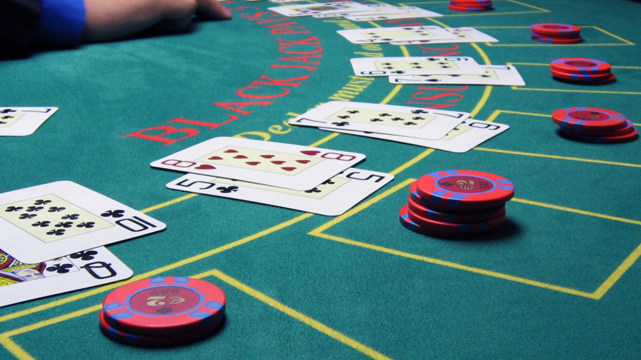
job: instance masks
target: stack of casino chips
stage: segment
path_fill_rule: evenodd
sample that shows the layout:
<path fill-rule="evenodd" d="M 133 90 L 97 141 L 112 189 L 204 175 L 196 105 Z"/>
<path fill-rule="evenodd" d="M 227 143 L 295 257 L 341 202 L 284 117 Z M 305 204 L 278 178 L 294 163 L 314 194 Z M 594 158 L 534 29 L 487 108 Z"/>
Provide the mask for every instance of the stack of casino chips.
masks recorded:
<path fill-rule="evenodd" d="M 415 232 L 435 237 L 454 237 L 465 236 L 480 233 L 497 227 L 504 222 L 506 214 L 505 205 L 514 195 L 514 185 L 510 180 L 494 174 L 479 171 L 467 170 L 448 170 L 427 174 L 410 185 L 410 192 L 407 205 L 403 206 L 399 213 L 400 222 L 405 227 Z"/>
<path fill-rule="evenodd" d="M 624 143 L 633 141 L 638 138 L 638 134 L 632 122 L 622 114 L 611 110 L 589 107 L 572 107 L 555 110 L 552 114 L 552 120 L 561 127 L 561 132 L 564 137 L 574 140 L 593 143 Z"/>
<path fill-rule="evenodd" d="M 492 10 L 492 0 L 450 0 L 448 7 L 451 10 L 465 12 L 480 12 L 485 11 Z"/>
<path fill-rule="evenodd" d="M 531 24 L 531 32 L 532 39 L 543 43 L 560 44 L 574 44 L 582 41 L 582 37 L 580 35 L 580 27 L 568 24 L 552 23 Z"/>
<path fill-rule="evenodd" d="M 578 84 L 607 84 L 615 81 L 616 77 L 611 71 L 611 65 L 607 62 L 595 59 L 581 58 L 561 58 L 552 61 L 550 70 L 555 79 L 566 82 Z"/>
<path fill-rule="evenodd" d="M 192 278 L 168 276 L 151 278 L 130 283 L 116 289 L 107 295 L 103 302 L 103 307 L 99 314 L 100 329 L 108 338 L 124 344 L 153 347 L 172 346 L 180 345 L 199 340 L 209 336 L 218 329 L 224 316 L 226 305 L 226 295 L 219 287 L 206 281 Z"/>

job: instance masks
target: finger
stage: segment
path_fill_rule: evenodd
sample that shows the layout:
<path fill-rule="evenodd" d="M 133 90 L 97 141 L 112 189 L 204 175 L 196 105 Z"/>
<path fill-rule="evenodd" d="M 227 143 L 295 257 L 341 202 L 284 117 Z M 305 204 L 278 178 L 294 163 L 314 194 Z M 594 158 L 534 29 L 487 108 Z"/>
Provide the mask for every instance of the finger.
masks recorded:
<path fill-rule="evenodd" d="M 217 0 L 198 0 L 198 11 L 203 14 L 206 18 L 216 20 L 227 20 L 232 18 L 231 10 L 226 8 Z"/>

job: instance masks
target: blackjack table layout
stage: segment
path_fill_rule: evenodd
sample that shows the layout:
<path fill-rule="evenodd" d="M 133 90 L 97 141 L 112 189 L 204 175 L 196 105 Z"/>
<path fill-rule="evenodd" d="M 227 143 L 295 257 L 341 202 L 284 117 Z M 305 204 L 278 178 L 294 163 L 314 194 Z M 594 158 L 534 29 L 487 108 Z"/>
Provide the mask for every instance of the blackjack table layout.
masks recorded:
<path fill-rule="evenodd" d="M 593 107 L 621 113 L 635 126 L 641 125 L 641 60 L 638 1 L 495 0 L 489 11 L 469 12 L 453 10 L 449 1 L 386 2 L 391 5 L 420 7 L 444 16 L 362 21 L 338 17 L 285 16 L 267 8 L 289 4 L 235 0 L 223 3 L 234 12 L 232 21 L 198 21 L 188 33 L 160 36 L 145 35 L 121 41 L 38 52 L 27 58 L 0 62 L 0 107 L 58 107 L 57 111 L 30 136 L 2 136 L 0 193 L 61 181 L 75 182 L 167 225 L 165 230 L 108 245 L 108 250 L 134 272 L 130 279 L 0 307 L 0 359 L 502 359 L 639 359 L 641 348 L 641 263 L 641 141 L 596 144 L 565 136 L 551 117 L 556 110 L 572 107 Z M 367 158 L 352 168 L 392 174 L 394 179 L 339 216 L 328 216 L 257 203 L 170 189 L 165 186 L 184 173 L 151 167 L 151 162 L 216 137 L 240 138 L 362 153 Z M 218 286 L 226 295 L 225 315 L 216 331 L 205 338 L 175 346 L 138 346 L 109 339 L 101 330 L 99 315 L 107 295 L 131 281 L 175 276 L 203 280 Z M 331 100 L 468 112 L 472 119 L 509 125 L 508 130 L 462 153 L 290 124 L 289 120 Z M 514 196 L 506 205 L 505 221 L 493 230 L 464 237 L 451 238 L 419 234 L 402 226 L 398 211 L 409 203 L 410 186 L 425 175 L 448 170 L 474 170 L 500 175 L 514 183 Z M 472 57 L 481 65 L 509 65 L 518 69 L 526 86 L 417 84 L 393 84 L 385 77 L 356 75 L 349 62 L 354 57 Z M 388 43 L 352 43 L 336 31 L 350 29 L 415 26 L 472 27 L 499 40 L 495 42 L 396 45 Z M 561 58 L 598 59 L 609 63 L 617 81 L 596 84 L 561 81 L 551 75 L 551 61 Z M 532 23 L 572 24 L 581 28 L 581 43 L 539 43 L 530 33 Z"/>

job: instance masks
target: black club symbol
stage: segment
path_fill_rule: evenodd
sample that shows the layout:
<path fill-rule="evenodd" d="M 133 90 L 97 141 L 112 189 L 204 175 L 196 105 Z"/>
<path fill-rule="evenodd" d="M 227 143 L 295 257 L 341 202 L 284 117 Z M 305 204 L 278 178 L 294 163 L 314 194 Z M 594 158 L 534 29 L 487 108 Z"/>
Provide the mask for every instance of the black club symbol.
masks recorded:
<path fill-rule="evenodd" d="M 78 214 L 67 214 L 62 217 L 62 219 L 67 220 L 76 220 L 78 219 L 80 215 Z"/>
<path fill-rule="evenodd" d="M 348 115 L 341 115 L 336 117 L 340 118 L 338 119 L 348 119 L 351 117 Z"/>
<path fill-rule="evenodd" d="M 428 111 L 421 109 L 414 109 L 416 110 L 412 110 L 411 113 L 416 114 L 423 114 L 428 113 Z"/>
<path fill-rule="evenodd" d="M 73 226 L 73 222 L 69 221 L 65 222 L 61 222 L 53 226 L 57 227 L 68 228 L 69 228 Z"/>
<path fill-rule="evenodd" d="M 318 193 L 322 191 L 317 188 L 312 188 L 314 189 L 306 190 L 305 193 Z"/>
<path fill-rule="evenodd" d="M 8 206 L 5 211 L 6 212 L 14 212 L 19 211 L 24 208 L 22 207 L 12 206 Z"/>
<path fill-rule="evenodd" d="M 101 214 L 102 217 L 112 217 L 116 218 L 123 217 L 125 211 L 123 210 L 109 210 Z"/>
<path fill-rule="evenodd" d="M 349 122 L 332 122 L 333 125 L 338 126 L 345 126 L 349 125 Z"/>
<path fill-rule="evenodd" d="M 46 233 L 47 235 L 51 235 L 60 236 L 65 234 L 65 229 L 55 229 Z"/>
<path fill-rule="evenodd" d="M 45 207 L 39 206 L 30 206 L 26 208 L 26 211 L 29 212 L 39 211 L 43 209 Z"/>
<path fill-rule="evenodd" d="M 385 120 L 378 118 L 374 118 L 369 120 L 371 121 L 369 122 L 382 122 Z"/>
<path fill-rule="evenodd" d="M 405 125 L 417 125 L 417 123 L 410 121 L 408 121 L 403 124 Z"/>
<path fill-rule="evenodd" d="M 30 219 L 37 216 L 37 214 L 28 214 L 24 213 L 26 214 L 21 214 L 19 217 L 20 220 Z"/>
<path fill-rule="evenodd" d="M 70 271 L 68 270 L 74 266 L 70 264 L 57 264 L 46 268 L 47 271 L 51 272 L 55 272 L 60 274 L 67 273 Z"/>
<path fill-rule="evenodd" d="M 51 206 L 50 208 L 49 206 L 48 212 L 52 213 L 55 212 L 60 212 L 66 209 L 65 207 Z"/>
<path fill-rule="evenodd" d="M 36 200 L 34 203 L 34 205 L 45 205 L 51 202 L 51 200 L 45 200 L 39 199 L 41 200 Z"/>
<path fill-rule="evenodd" d="M 34 227 L 48 227 L 50 225 L 50 221 L 38 221 L 34 223 L 31 225 Z"/>
<path fill-rule="evenodd" d="M 219 187 L 215 189 L 218 190 L 222 193 L 230 193 L 238 191 L 239 188 L 236 186 L 230 186 L 226 187 Z"/>
<path fill-rule="evenodd" d="M 86 261 L 93 260 L 96 254 L 97 256 L 98 252 L 94 250 L 86 250 L 88 251 L 83 251 L 69 255 L 70 258 L 75 259 L 80 259 L 84 261 Z"/>
<path fill-rule="evenodd" d="M 347 113 L 350 114 L 358 114 L 359 112 L 359 110 L 348 110 Z"/>
<path fill-rule="evenodd" d="M 320 185 L 332 185 L 336 183 L 330 179 L 329 179 L 325 181 Z"/>
<path fill-rule="evenodd" d="M 93 228 L 95 226 L 95 222 L 83 222 L 77 225 L 75 226 L 82 228 Z"/>
<path fill-rule="evenodd" d="M 395 117 L 390 120 L 394 121 L 403 121 L 405 120 L 401 117 Z"/>

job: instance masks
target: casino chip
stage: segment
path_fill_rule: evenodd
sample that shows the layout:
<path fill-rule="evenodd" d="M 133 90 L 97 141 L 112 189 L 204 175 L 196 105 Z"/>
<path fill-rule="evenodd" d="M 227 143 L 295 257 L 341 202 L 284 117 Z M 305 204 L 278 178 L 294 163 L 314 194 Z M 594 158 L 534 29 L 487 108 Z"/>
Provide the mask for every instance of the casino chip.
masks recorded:
<path fill-rule="evenodd" d="M 175 335 L 161 336 L 150 336 L 130 334 L 119 330 L 110 325 L 105 318 L 103 310 L 99 312 L 100 329 L 104 335 L 111 339 L 120 343 L 145 347 L 164 347 L 181 345 L 201 340 L 214 333 L 218 328 L 220 324 L 219 322 L 210 325 L 193 332 Z"/>
<path fill-rule="evenodd" d="M 493 209 L 504 204 L 514 196 L 514 186 L 512 182 L 500 176 L 484 172 L 468 170 L 449 170 L 431 173 L 423 176 L 416 181 L 416 189 L 424 204 L 431 208 L 446 211 L 477 211 Z"/>
<path fill-rule="evenodd" d="M 493 4 L 491 0 L 450 0 L 450 4 L 448 6 L 449 10 L 464 12 L 479 12 L 492 10 L 492 6 Z"/>
<path fill-rule="evenodd" d="M 609 74 L 611 71 L 611 65 L 607 62 L 595 59 L 581 58 L 562 58 L 551 61 L 551 69 L 568 73 L 585 74 Z"/>
<path fill-rule="evenodd" d="M 545 43 L 558 44 L 571 44 L 581 42 L 582 38 L 580 35 L 580 27 L 568 24 L 552 23 L 543 23 L 539 24 L 533 24 L 530 28 L 530 33 L 533 40 Z"/>
<path fill-rule="evenodd" d="M 611 71 L 611 65 L 607 62 L 595 59 L 581 58 L 561 58 L 552 61 L 550 70 L 552 75 L 557 80 L 577 84 L 584 84 L 595 85 L 612 83 L 616 80 L 616 76 Z"/>
<path fill-rule="evenodd" d="M 561 108 L 552 113 L 552 121 L 561 127 L 561 134 L 565 137 L 569 139 L 585 142 L 596 143 L 624 143 L 633 141 L 637 139 L 638 135 L 633 123 L 622 114 L 611 110 L 588 107 Z"/>
<path fill-rule="evenodd" d="M 410 185 L 410 192 L 407 204 L 402 207 L 399 212 L 399 220 L 403 226 L 414 232 L 435 237 L 450 237 L 469 236 L 493 229 L 501 225 L 506 218 L 505 203 L 513 197 L 514 187 L 510 181 L 497 175 L 478 171 L 464 170 L 449 170 L 427 174 Z"/>
<path fill-rule="evenodd" d="M 168 277 L 155 277 L 130 283 L 116 289 L 107 295 L 103 302 L 104 317 L 107 324 L 118 331 L 130 335 L 138 335 L 152 337 L 164 337 L 190 334 L 194 336 L 209 332 L 220 323 L 226 309 L 226 295 L 218 286 L 203 280 L 184 277 Z"/>

